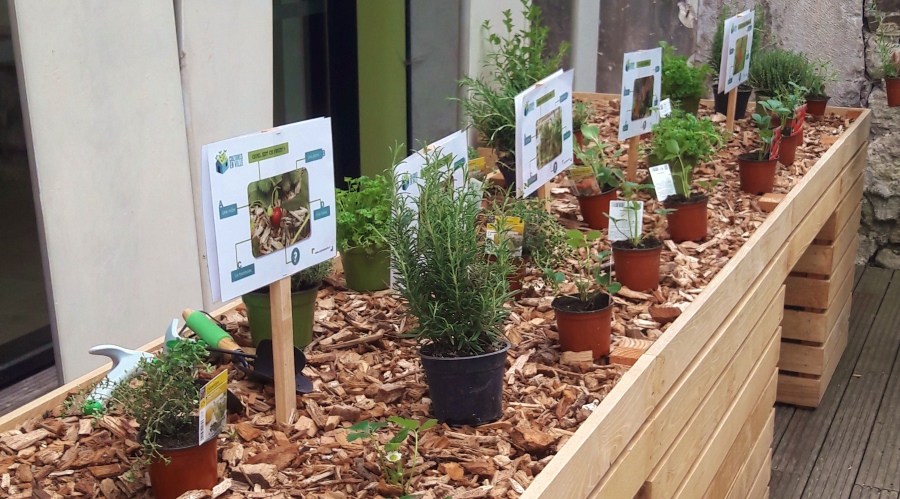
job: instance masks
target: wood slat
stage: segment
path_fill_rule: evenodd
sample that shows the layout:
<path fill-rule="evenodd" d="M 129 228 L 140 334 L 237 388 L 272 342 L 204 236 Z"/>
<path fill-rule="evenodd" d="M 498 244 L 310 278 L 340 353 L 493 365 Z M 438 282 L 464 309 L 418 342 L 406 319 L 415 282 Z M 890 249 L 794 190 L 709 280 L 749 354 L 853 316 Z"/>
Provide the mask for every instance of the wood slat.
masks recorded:
<path fill-rule="evenodd" d="M 825 240 L 835 240 L 841 227 L 837 221 L 848 218 L 850 214 L 856 210 L 861 200 L 865 182 L 863 177 L 859 177 L 850 188 L 848 193 L 836 208 L 834 212 L 826 221 L 816 237 L 816 239 Z"/>
<path fill-rule="evenodd" d="M 839 262 L 839 258 L 856 237 L 860 224 L 862 204 L 860 202 L 846 221 L 833 242 L 826 244 L 812 243 L 791 272 L 797 272 L 829 275 L 833 274 Z"/>
<path fill-rule="evenodd" d="M 820 344 L 802 344 L 782 341 L 781 354 L 778 366 L 780 370 L 821 376 L 825 375 L 828 367 L 835 368 L 843 350 L 841 345 L 846 346 L 849 327 L 849 319 L 851 308 L 851 301 L 847 300 L 842 308 L 838 319 L 824 342 Z M 840 308 L 836 306 L 832 308 Z"/>
<path fill-rule="evenodd" d="M 748 499 L 768 499 L 770 496 L 770 489 L 768 485 L 770 480 L 771 464 L 771 451 L 767 456 L 766 460 L 760 470 L 748 496 Z"/>
<path fill-rule="evenodd" d="M 833 306 L 823 311 L 817 311 L 786 309 L 782 323 L 783 331 L 783 339 L 787 339 L 810 342 L 823 343 L 834 327 L 843 310 L 843 307 Z M 855 276 L 851 276 L 840 285 L 835 297 L 833 303 L 850 302 L 852 298 L 851 294 L 856 282 Z"/>
<path fill-rule="evenodd" d="M 833 377 L 840 355 L 835 354 L 830 356 L 829 362 L 822 367 L 822 375 L 805 377 L 783 373 L 779 374 L 778 383 L 778 402 L 804 407 L 813 408 L 818 407 Z M 837 334 L 834 346 L 834 351 L 841 352 L 845 349 L 848 339 L 847 334 Z"/>
<path fill-rule="evenodd" d="M 857 484 L 853 488 L 850 499 L 896 499 L 900 498 L 900 494 L 898 491 L 881 489 L 866 486 L 862 486 Z"/>
<path fill-rule="evenodd" d="M 821 279 L 806 277 L 789 276 L 785 281 L 786 288 L 785 304 L 789 306 L 806 307 L 821 309 L 828 309 L 831 305 L 845 279 L 852 278 L 852 272 L 856 256 L 856 244 L 854 243 L 844 251 L 833 275 L 826 279 Z"/>
<path fill-rule="evenodd" d="M 735 480 L 745 467 L 748 461 L 749 451 L 752 447 L 762 436 L 770 418 L 772 418 L 773 432 L 774 434 L 774 413 L 773 408 L 764 403 L 754 408 L 750 416 L 744 424 L 709 486 L 703 496 L 704 499 L 720 499 L 726 496 L 733 486 Z M 772 439 L 772 435 L 768 435 L 764 446 L 769 449 Z M 754 467 L 754 477 L 756 469 Z"/>
<path fill-rule="evenodd" d="M 743 499 L 751 496 L 751 491 L 762 472 L 765 476 L 765 482 L 768 482 L 768 478 L 771 467 L 771 451 L 770 444 L 772 440 L 774 428 L 774 410 L 770 409 L 769 417 L 762 432 L 753 444 L 745 463 L 730 489 L 724 497 L 731 499 Z"/>

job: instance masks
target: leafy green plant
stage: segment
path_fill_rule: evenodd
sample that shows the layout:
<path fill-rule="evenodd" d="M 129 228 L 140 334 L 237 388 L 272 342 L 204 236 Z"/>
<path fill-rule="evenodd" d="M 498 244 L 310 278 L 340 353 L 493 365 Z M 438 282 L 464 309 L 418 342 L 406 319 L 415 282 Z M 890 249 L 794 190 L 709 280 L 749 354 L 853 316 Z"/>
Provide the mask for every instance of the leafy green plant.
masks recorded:
<path fill-rule="evenodd" d="M 675 109 L 671 115 L 661 119 L 653 128 L 651 147 L 651 154 L 659 161 L 669 164 L 675 181 L 676 193 L 690 197 L 693 167 L 712 158 L 725 143 L 724 137 L 708 118 L 699 119 L 695 116 Z"/>
<path fill-rule="evenodd" d="M 610 221 L 617 229 L 628 237 L 628 241 L 634 248 L 638 248 L 647 236 L 639 229 L 643 215 L 642 204 L 636 200 L 638 191 L 654 189 L 655 187 L 651 184 L 640 184 L 628 181 L 624 181 L 621 185 L 623 196 L 625 203 L 626 219 L 615 218 L 606 214 Z M 665 214 L 670 213 L 675 210 L 669 209 L 659 209 L 654 212 L 660 214 Z"/>
<path fill-rule="evenodd" d="M 565 244 L 565 230 L 559 222 L 557 217 L 548 212 L 544 206 L 544 200 L 536 198 L 505 198 L 501 203 L 495 206 L 493 210 L 495 218 L 506 215 L 520 218 L 524 224 L 523 257 L 530 257 L 537 267 L 541 268 L 549 266 L 554 268 L 561 265 L 565 254 L 561 251 Z"/>
<path fill-rule="evenodd" d="M 320 286 L 324 279 L 330 276 L 333 270 L 333 264 L 332 260 L 327 260 L 307 268 L 300 271 L 291 276 L 291 291 L 295 292 Z"/>
<path fill-rule="evenodd" d="M 790 89 L 789 82 L 808 82 L 814 72 L 814 67 L 805 54 L 782 49 L 770 49 L 757 54 L 751 62 L 749 77 L 749 83 L 758 93 L 771 97 Z"/>
<path fill-rule="evenodd" d="M 346 178 L 347 190 L 336 189 L 336 208 L 337 244 L 339 250 L 345 251 L 359 247 L 369 254 L 374 254 L 385 249 L 387 245 L 383 235 L 387 230 L 391 212 L 390 204 L 393 192 L 393 182 L 387 175 L 377 175 L 373 177 Z"/>
<path fill-rule="evenodd" d="M 510 312 L 503 304 L 512 297 L 506 277 L 513 271 L 510 252 L 507 245 L 488 246 L 485 240 L 480 211 L 481 191 L 474 188 L 455 190 L 450 173 L 453 157 L 436 151 L 427 155 L 421 172 L 418 199 L 398 198 L 394 200 L 388 235 L 397 287 L 407 302 L 407 310 L 419 321 L 407 336 L 415 338 L 424 354 L 441 357 L 464 357 L 495 351 L 501 344 L 502 332 L 501 325 Z"/>
<path fill-rule="evenodd" d="M 583 101 L 573 101 L 572 114 L 573 130 L 583 130 L 584 126 L 587 125 L 594 113 L 593 108 Z"/>
<path fill-rule="evenodd" d="M 587 145 L 583 150 L 577 147 L 573 148 L 576 157 L 582 164 L 591 168 L 601 190 L 606 190 L 618 187 L 624 176 L 623 172 L 618 168 L 614 166 L 610 166 L 605 154 L 605 150 L 612 146 L 601 142 L 599 135 L 599 128 L 594 125 L 582 126 L 581 130 Z M 624 150 L 620 149 L 614 153 L 610 159 L 614 159 L 623 154 Z"/>
<path fill-rule="evenodd" d="M 602 237 L 602 232 L 598 230 L 592 230 L 585 233 L 576 229 L 566 230 L 566 242 L 575 256 L 577 272 L 573 277 L 573 282 L 576 287 L 578 300 L 585 304 L 592 303 L 596 297 L 602 293 L 613 295 L 622 287 L 620 283 L 611 281 L 611 277 L 609 273 L 603 270 L 603 264 L 612 252 L 608 251 L 592 252 L 594 242 Z M 550 267 L 544 267 L 544 272 L 555 293 L 559 295 L 559 286 L 565 279 L 565 274 Z"/>
<path fill-rule="evenodd" d="M 418 458 L 418 447 L 420 434 L 436 425 L 437 420 L 431 418 L 420 424 L 418 421 L 397 416 L 390 416 L 387 421 L 372 422 L 368 421 L 362 421 L 350 427 L 350 432 L 347 436 L 347 441 L 352 442 L 359 439 L 367 439 L 372 443 L 378 457 L 382 474 L 387 484 L 399 486 L 404 494 L 409 494 L 409 487 L 414 476 Z M 399 428 L 387 443 L 381 443 L 378 437 L 379 430 L 387 427 L 390 422 Z M 402 451 L 404 444 L 412 450 L 411 457 L 404 462 L 404 457 Z M 411 434 L 413 441 L 411 445 L 405 443 Z M 413 498 L 410 494 L 400 499 Z"/>
<path fill-rule="evenodd" d="M 662 83 L 661 90 L 663 98 L 668 98 L 678 102 L 684 102 L 685 100 L 698 99 L 703 96 L 706 90 L 706 81 L 711 72 L 710 67 L 705 64 L 694 67 L 690 65 L 686 56 L 675 56 L 675 47 L 663 41 L 658 44 L 663 48 L 662 63 Z"/>
<path fill-rule="evenodd" d="M 487 20 L 481 26 L 488 34 L 489 49 L 484 59 L 484 67 L 494 79 L 488 80 L 479 76 L 467 76 L 458 83 L 466 89 L 466 98 L 461 101 L 462 107 L 470 123 L 486 140 L 487 145 L 506 155 L 515 154 L 515 96 L 542 79 L 552 74 L 560 68 L 562 58 L 568 49 L 568 44 L 562 44 L 555 55 L 549 56 L 547 44 L 549 28 L 543 25 L 541 10 L 526 0 L 522 0 L 525 28 L 515 29 L 510 9 L 503 12 L 505 33 L 496 33 Z M 514 157 L 499 158 L 512 168 L 515 164 Z"/>
<path fill-rule="evenodd" d="M 786 123 L 790 120 L 796 118 L 796 110 L 807 102 L 805 97 L 809 91 L 806 87 L 799 85 L 794 82 L 789 82 L 789 87 L 776 95 L 776 100 L 782 104 L 779 115 L 782 123 Z"/>
<path fill-rule="evenodd" d="M 871 2 L 871 12 L 875 17 L 877 27 L 875 31 L 875 44 L 878 57 L 880 71 L 883 77 L 888 78 L 895 78 L 900 77 L 900 43 L 896 32 L 892 33 L 888 31 L 885 21 L 886 15 L 877 9 L 877 2 Z"/>
<path fill-rule="evenodd" d="M 772 126 L 772 116 L 777 115 L 785 115 L 790 112 L 781 102 L 776 99 L 766 100 L 758 102 L 765 112 L 765 114 L 753 113 L 752 118 L 756 124 L 758 135 L 761 141 L 761 146 L 757 152 L 757 159 L 760 161 L 768 160 L 775 137 L 775 130 Z"/>
<path fill-rule="evenodd" d="M 159 451 L 164 448 L 196 443 L 198 432 L 196 413 L 200 399 L 200 387 L 194 382 L 200 373 L 212 371 L 207 361 L 207 352 L 202 342 L 178 341 L 153 360 L 141 359 L 137 368 L 141 374 L 126 382 L 117 385 L 110 398 L 111 405 L 136 421 L 140 428 L 140 442 L 143 453 L 142 461 L 146 463 L 163 458 Z"/>
<path fill-rule="evenodd" d="M 837 81 L 837 77 L 836 73 L 831 67 L 829 62 L 824 60 L 813 61 L 811 71 L 806 82 L 802 82 L 808 89 L 806 97 L 822 98 L 826 97 L 826 85 L 833 82 Z"/>

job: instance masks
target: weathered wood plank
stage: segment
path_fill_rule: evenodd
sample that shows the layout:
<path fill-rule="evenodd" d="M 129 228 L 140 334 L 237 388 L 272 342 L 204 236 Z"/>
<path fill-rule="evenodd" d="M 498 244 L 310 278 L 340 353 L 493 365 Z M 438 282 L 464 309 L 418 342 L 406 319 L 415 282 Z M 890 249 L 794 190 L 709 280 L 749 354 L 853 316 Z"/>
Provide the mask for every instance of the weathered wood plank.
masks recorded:
<path fill-rule="evenodd" d="M 829 333 L 824 343 L 818 344 L 801 344 L 782 341 L 781 354 L 778 366 L 780 370 L 821 376 L 825 375 L 827 366 L 835 368 L 843 350 L 839 345 L 846 345 L 849 326 L 849 319 L 851 307 L 851 301 L 847 300 L 842 307 L 838 307 L 839 303 L 832 308 L 840 308 L 840 315 L 832 329 Z"/>
<path fill-rule="evenodd" d="M 896 499 L 900 498 L 900 492 L 893 490 L 888 490 L 859 485 L 854 485 L 850 498 L 851 499 Z"/>
<path fill-rule="evenodd" d="M 856 253 L 856 244 L 852 244 L 843 253 L 833 275 L 826 279 L 822 279 L 807 277 L 789 276 L 785 281 L 786 289 L 785 304 L 789 306 L 806 307 L 821 309 L 828 309 L 832 303 L 845 279 L 852 278 L 852 270 L 855 263 Z"/>
<path fill-rule="evenodd" d="M 795 412 L 795 407 L 791 405 L 776 403 L 775 407 L 776 415 L 776 421 L 772 445 L 772 449 L 777 449 L 780 444 L 785 433 Z M 782 329 L 782 336 L 784 332 Z"/>
<path fill-rule="evenodd" d="M 773 437 L 774 425 L 774 411 L 770 409 L 769 417 L 761 433 L 751 448 L 744 464 L 726 495 L 707 496 L 711 498 L 722 497 L 737 499 L 743 499 L 751 496 L 751 492 L 761 472 L 766 475 L 766 483 L 771 467 L 771 449 L 769 445 Z M 748 453 L 745 447 L 744 454 Z"/>

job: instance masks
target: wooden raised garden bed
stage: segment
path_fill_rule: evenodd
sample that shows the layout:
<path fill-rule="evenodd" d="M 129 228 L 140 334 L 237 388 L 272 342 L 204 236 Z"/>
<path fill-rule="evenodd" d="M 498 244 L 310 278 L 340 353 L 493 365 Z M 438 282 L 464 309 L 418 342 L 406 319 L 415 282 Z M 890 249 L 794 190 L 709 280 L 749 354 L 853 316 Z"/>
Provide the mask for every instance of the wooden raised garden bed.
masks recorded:
<path fill-rule="evenodd" d="M 530 366 L 541 373 L 554 373 L 575 388 L 590 374 L 594 386 L 586 402 L 597 396 L 600 400 L 593 410 L 580 409 L 582 401 L 562 407 L 542 393 L 536 402 L 514 387 L 515 401 L 507 391 L 505 418 L 482 431 L 437 429 L 422 445 L 432 450 L 439 440 L 466 447 L 478 458 L 479 447 L 493 447 L 482 470 L 473 470 L 462 458 L 430 463 L 425 480 L 439 482 L 443 475 L 460 474 L 449 483 L 465 491 L 452 497 L 519 497 L 548 499 L 590 497 L 767 497 L 775 399 L 800 405 L 816 406 L 846 342 L 849 297 L 870 117 L 867 110 L 831 108 L 841 119 L 843 134 L 826 138 L 834 142 L 767 216 L 759 211 L 758 196 L 742 198 L 756 221 L 734 254 L 717 260 L 722 262 L 689 300 L 693 302 L 672 323 L 639 333 L 656 341 L 630 368 L 599 368 L 556 364 L 533 365 L 545 353 L 554 334 L 536 305 L 517 322 L 519 348 L 512 349 L 507 384 L 518 383 Z M 274 435 L 270 451 L 304 442 L 307 431 L 318 437 L 300 449 L 300 456 L 313 460 L 318 449 L 340 456 L 341 438 L 323 443 L 317 421 L 333 428 L 346 422 L 340 412 L 316 414 L 325 403 L 321 397 L 300 405 L 311 427 L 272 432 L 262 409 L 252 423 L 239 429 Z M 318 460 L 313 473 L 288 473 L 294 485 L 281 490 L 284 496 L 314 494 L 309 497 L 356 497 L 347 491 L 366 484 L 347 476 L 359 468 L 334 476 L 335 463 Z M 376 324 L 361 335 L 328 332 L 330 341 L 310 348 L 323 352 L 310 360 L 318 375 L 339 364 L 343 345 L 351 352 L 370 343 L 408 350 L 408 343 L 388 338 Z M 0 433 L 22 429 L 27 422 L 59 408 L 64 399 L 103 376 L 101 368 L 0 419 Z M 400 400 L 407 404 L 411 390 L 421 399 L 424 385 L 417 368 L 393 365 L 381 388 L 415 379 L 415 387 L 406 386 Z M 524 432 L 510 439 L 510 431 L 530 420 L 534 430 L 550 433 L 559 443 L 531 456 L 521 450 L 531 444 Z M 327 296 L 333 310 L 357 308 L 356 302 L 334 303 L 343 292 Z M 615 96 L 577 93 L 576 99 L 606 103 Z M 37 474 L 55 467 L 26 456 Z M 640 306 L 634 301 L 619 303 L 619 317 Z M 669 257 L 693 262 L 678 247 L 670 248 Z M 128 488 L 113 474 L 103 482 L 108 487 Z M 269 389 L 251 397 L 257 405 L 272 397 Z M 407 413 L 418 418 L 425 404 L 411 404 Z M 540 426 L 546 413 L 554 414 L 552 430 Z M 0 453 L 0 477 L 11 472 Z M 428 451 L 431 461 L 441 461 L 444 451 Z M 355 326 L 371 324 L 348 312 Z M 228 437 L 231 458 L 237 437 Z M 145 346 L 149 351 L 160 347 L 161 340 Z M 342 495 L 330 496 L 326 482 Z M 375 322 L 390 321 L 392 311 Z M 213 314 L 233 312 L 233 305 Z M 346 390 L 364 389 L 347 384 Z"/>

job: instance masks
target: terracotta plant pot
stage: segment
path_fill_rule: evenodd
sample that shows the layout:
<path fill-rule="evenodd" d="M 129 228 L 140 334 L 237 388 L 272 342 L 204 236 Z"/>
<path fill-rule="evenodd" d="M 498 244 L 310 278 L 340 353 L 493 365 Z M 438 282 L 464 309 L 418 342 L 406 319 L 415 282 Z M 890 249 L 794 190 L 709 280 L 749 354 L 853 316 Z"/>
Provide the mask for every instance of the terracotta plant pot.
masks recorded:
<path fill-rule="evenodd" d="M 802 138 L 802 129 L 793 135 L 782 134 L 782 138 L 779 153 L 779 162 L 786 166 L 790 166 L 794 163 L 796 155 L 796 150 L 799 145 Z"/>
<path fill-rule="evenodd" d="M 383 290 L 389 288 L 390 278 L 390 252 L 386 249 L 370 254 L 360 247 L 347 250 L 340 252 L 346 281 L 348 288 L 360 292 L 367 292 Z"/>
<path fill-rule="evenodd" d="M 900 78 L 896 77 L 891 78 L 885 78 L 885 89 L 887 96 L 887 103 L 889 107 L 896 107 L 900 106 Z"/>
<path fill-rule="evenodd" d="M 202 444 L 174 449 L 164 449 L 159 452 L 171 460 L 167 465 L 165 461 L 158 460 L 151 463 L 148 468 L 154 494 L 157 499 L 175 499 L 187 491 L 201 489 L 211 489 L 218 483 L 217 470 L 217 436 Z"/>
<path fill-rule="evenodd" d="M 757 160 L 757 153 L 749 153 L 738 156 L 740 182 L 741 190 L 748 193 L 759 195 L 765 193 L 772 192 L 774 185 L 774 180 L 777 169 L 778 158 L 771 160 Z"/>
<path fill-rule="evenodd" d="M 584 138 L 583 134 L 581 130 L 577 130 L 574 132 L 574 136 L 577 144 L 580 149 L 583 149 L 584 145 Z"/>
<path fill-rule="evenodd" d="M 699 241 L 706 238 L 708 229 L 707 212 L 708 196 L 700 194 L 694 194 L 686 200 L 679 195 L 679 199 L 668 198 L 664 204 L 666 208 L 675 209 L 676 211 L 666 214 L 668 229 L 671 239 L 677 243 L 688 241 Z"/>
<path fill-rule="evenodd" d="M 662 247 L 662 242 L 652 237 L 646 237 L 642 243 L 642 247 L 638 248 L 632 247 L 630 241 L 618 241 L 612 244 L 614 267 L 617 281 L 632 290 L 642 292 L 657 289 L 659 284 L 660 276 L 660 259 Z"/>
<path fill-rule="evenodd" d="M 814 116 L 824 116 L 826 111 L 828 101 L 830 100 L 830 96 L 806 96 L 807 108 L 807 113 Z"/>
<path fill-rule="evenodd" d="M 577 352 L 591 350 L 595 360 L 610 354 L 610 339 L 612 302 L 607 294 L 600 294 L 589 304 L 580 301 L 576 295 L 559 296 L 554 299 L 551 305 L 555 312 L 561 350 L 566 351 Z"/>
<path fill-rule="evenodd" d="M 609 221 L 605 214 L 609 212 L 609 202 L 617 199 L 617 189 L 613 188 L 603 192 L 601 194 L 593 196 L 578 196 L 577 198 L 582 216 L 586 224 L 592 229 L 598 230 L 607 229 Z"/>
<path fill-rule="evenodd" d="M 735 119 L 740 119 L 745 118 L 749 101 L 752 93 L 752 89 L 743 86 L 739 86 L 735 110 Z M 727 115 L 728 97 L 728 93 L 718 94 L 718 84 L 714 83 L 712 87 L 714 97 L 715 111 L 720 114 Z M 714 82 L 718 82 L 718 78 L 714 78 Z"/>

